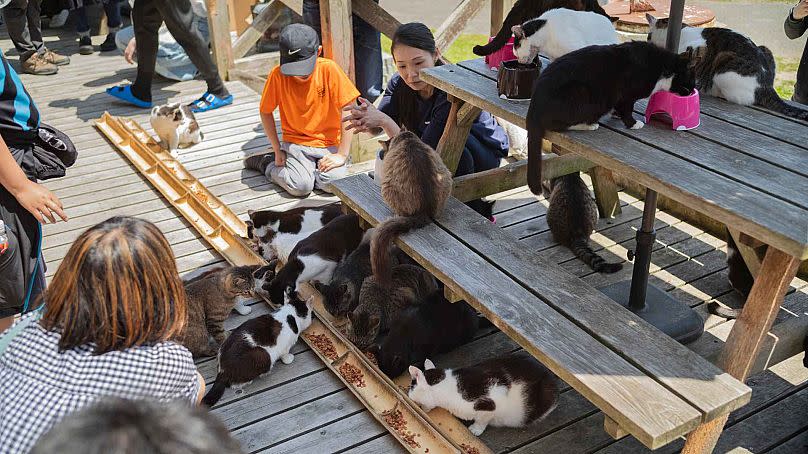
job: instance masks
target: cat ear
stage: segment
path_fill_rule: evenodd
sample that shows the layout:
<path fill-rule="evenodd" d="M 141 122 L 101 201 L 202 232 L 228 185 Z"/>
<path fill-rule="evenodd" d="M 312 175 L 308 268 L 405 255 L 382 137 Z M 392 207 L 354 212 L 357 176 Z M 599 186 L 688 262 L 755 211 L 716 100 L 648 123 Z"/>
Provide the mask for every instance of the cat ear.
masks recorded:
<path fill-rule="evenodd" d="M 435 369 L 435 365 L 434 364 L 430 359 L 426 359 L 424 362 L 425 370 L 428 370 Z"/>
<path fill-rule="evenodd" d="M 254 210 L 253 210 L 248 210 L 248 215 L 251 219 L 256 211 Z"/>
<path fill-rule="evenodd" d="M 408 370 L 412 379 L 415 380 L 419 384 L 425 384 L 426 381 L 422 371 L 416 367 L 411 365 L 408 369 Z"/>
<path fill-rule="evenodd" d="M 650 28 L 654 28 L 656 23 L 657 23 L 657 19 L 655 17 L 648 13 L 646 13 L 645 16 Z"/>
<path fill-rule="evenodd" d="M 525 36 L 524 31 L 522 27 L 522 25 L 514 25 L 511 30 L 514 36 L 519 39 L 523 39 Z"/>
<path fill-rule="evenodd" d="M 353 311 L 347 313 L 347 316 L 351 324 L 352 328 L 357 324 L 357 317 Z"/>

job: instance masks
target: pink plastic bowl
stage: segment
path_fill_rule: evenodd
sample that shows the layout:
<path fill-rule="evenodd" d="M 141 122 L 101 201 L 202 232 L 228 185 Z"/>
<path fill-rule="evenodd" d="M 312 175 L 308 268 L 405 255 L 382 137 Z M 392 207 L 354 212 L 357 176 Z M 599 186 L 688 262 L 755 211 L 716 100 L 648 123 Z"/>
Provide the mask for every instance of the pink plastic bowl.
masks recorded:
<path fill-rule="evenodd" d="M 501 62 L 516 60 L 513 49 L 514 39 L 512 36 L 504 47 L 493 53 L 485 57 L 485 62 L 490 69 L 498 69 Z M 491 42 L 493 38 L 489 38 L 489 42 Z"/>
<path fill-rule="evenodd" d="M 689 96 L 681 96 L 669 91 L 660 91 L 652 94 L 648 102 L 645 114 L 646 124 L 650 121 L 651 116 L 660 113 L 665 113 L 669 115 L 672 120 L 672 127 L 676 130 L 687 130 L 697 128 L 700 124 L 700 118 L 699 114 L 700 108 L 699 93 L 695 88 Z"/>

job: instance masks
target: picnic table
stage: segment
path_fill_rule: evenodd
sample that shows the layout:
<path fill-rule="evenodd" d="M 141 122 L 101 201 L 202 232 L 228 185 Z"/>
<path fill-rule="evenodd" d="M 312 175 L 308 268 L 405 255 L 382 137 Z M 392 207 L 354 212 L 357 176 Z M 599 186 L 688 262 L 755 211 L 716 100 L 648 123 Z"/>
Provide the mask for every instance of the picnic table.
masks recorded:
<path fill-rule="evenodd" d="M 808 259 L 808 130 L 808 124 L 760 108 L 737 105 L 703 95 L 701 102 L 701 126 L 691 131 L 672 131 L 668 125 L 655 121 L 640 130 L 626 129 L 618 119 L 604 118 L 598 131 L 549 132 L 545 139 L 599 167 L 619 174 L 725 224 L 734 238 L 756 280 L 740 317 L 734 325 L 718 363 L 721 368 L 741 381 L 746 379 L 801 261 Z M 458 156 L 474 114 L 484 110 L 524 128 L 529 102 L 499 99 L 496 86 L 496 74 L 479 59 L 422 70 L 421 79 L 446 92 L 454 103 L 439 151 L 449 163 Z M 710 452 L 729 415 L 725 414 L 701 425 L 689 435 L 683 452 Z M 635 105 L 635 116 L 643 116 L 645 101 Z M 476 183 L 472 177 L 463 183 L 473 189 Z M 476 196 L 486 195 L 478 189 Z"/>

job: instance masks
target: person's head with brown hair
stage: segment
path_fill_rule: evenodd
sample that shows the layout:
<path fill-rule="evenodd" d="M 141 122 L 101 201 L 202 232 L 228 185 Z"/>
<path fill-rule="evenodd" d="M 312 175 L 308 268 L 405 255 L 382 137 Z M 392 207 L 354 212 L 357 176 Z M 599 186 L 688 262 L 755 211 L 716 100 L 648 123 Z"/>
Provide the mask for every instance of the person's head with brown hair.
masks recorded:
<path fill-rule="evenodd" d="M 164 341 L 181 332 L 185 325 L 187 314 L 185 293 L 169 243 L 155 225 L 146 221 L 130 217 L 113 217 L 86 230 L 71 246 L 44 295 L 46 303 L 41 324 L 47 329 L 60 331 L 59 349 L 64 350 L 94 342 L 96 354 Z"/>

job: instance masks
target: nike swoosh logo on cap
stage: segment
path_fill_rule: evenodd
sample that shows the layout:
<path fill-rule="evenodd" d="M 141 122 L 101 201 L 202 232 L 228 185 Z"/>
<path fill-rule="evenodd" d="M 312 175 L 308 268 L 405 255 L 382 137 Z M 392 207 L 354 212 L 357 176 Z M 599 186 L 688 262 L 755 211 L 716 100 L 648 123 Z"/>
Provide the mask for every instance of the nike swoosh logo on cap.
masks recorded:
<path fill-rule="evenodd" d="M 288 54 L 291 55 L 298 53 L 301 49 L 299 49 L 301 48 L 297 49 L 293 51 L 292 50 L 288 51 Z"/>

